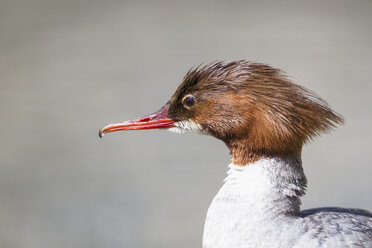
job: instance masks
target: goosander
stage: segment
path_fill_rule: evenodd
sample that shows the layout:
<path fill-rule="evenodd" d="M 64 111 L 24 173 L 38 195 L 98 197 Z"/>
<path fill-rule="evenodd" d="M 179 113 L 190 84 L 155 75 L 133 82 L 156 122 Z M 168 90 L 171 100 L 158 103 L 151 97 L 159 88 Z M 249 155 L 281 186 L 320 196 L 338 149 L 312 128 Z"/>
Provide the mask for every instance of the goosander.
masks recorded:
<path fill-rule="evenodd" d="M 222 187 L 214 198 L 208 210 L 203 233 L 203 248 L 294 247 L 298 248 L 315 247 L 372 247 L 372 213 L 365 210 L 338 208 L 319 208 L 300 211 L 301 198 L 305 193 L 307 181 L 302 168 L 301 149 L 306 142 L 322 133 L 327 132 L 343 122 L 343 118 L 331 109 L 328 104 L 313 92 L 292 82 L 283 71 L 264 64 L 241 60 L 230 62 L 215 62 L 191 69 L 184 78 L 181 84 L 167 103 L 157 112 L 135 120 L 105 126 L 99 132 L 100 138 L 106 133 L 122 130 L 165 129 L 182 133 L 193 132 L 210 135 L 223 141 L 230 150 L 231 162 L 228 166 L 227 176 Z"/>

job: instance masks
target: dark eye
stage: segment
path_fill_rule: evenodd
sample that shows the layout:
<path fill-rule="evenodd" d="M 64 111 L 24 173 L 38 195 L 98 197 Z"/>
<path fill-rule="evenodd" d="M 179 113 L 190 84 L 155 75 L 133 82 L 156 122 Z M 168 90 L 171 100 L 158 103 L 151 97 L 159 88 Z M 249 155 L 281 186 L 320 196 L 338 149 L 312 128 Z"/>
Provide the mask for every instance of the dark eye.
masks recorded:
<path fill-rule="evenodd" d="M 196 100 L 194 96 L 190 95 L 188 95 L 184 97 L 182 103 L 183 101 L 183 106 L 187 109 L 189 109 L 194 105 Z"/>

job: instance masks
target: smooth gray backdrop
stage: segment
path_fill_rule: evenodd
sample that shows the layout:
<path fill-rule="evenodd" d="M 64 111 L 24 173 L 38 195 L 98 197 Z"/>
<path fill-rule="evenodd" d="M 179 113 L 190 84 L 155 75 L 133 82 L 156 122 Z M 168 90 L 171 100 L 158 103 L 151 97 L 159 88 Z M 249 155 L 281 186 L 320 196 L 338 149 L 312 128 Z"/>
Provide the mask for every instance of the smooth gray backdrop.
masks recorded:
<path fill-rule="evenodd" d="M 346 124 L 329 135 L 324 135 L 305 147 L 303 154 L 304 168 L 309 180 L 309 188 L 303 202 L 304 207 L 331 206 L 358 207 L 372 210 L 371 188 L 372 102 L 371 60 L 372 56 L 372 0 L 304 1 L 174 1 L 56 0 L 0 0 L 0 248 L 56 248 L 77 247 L 81 248 L 124 247 L 200 247 L 205 214 L 212 198 L 222 184 L 229 161 L 228 152 L 223 143 L 210 137 L 193 135 L 180 135 L 158 130 L 109 134 L 102 139 L 98 139 L 98 129 L 107 124 L 137 117 L 155 111 L 166 102 L 191 66 L 210 61 L 244 59 L 267 63 L 283 69 L 293 76 L 293 80 L 317 92 L 346 118 Z"/>

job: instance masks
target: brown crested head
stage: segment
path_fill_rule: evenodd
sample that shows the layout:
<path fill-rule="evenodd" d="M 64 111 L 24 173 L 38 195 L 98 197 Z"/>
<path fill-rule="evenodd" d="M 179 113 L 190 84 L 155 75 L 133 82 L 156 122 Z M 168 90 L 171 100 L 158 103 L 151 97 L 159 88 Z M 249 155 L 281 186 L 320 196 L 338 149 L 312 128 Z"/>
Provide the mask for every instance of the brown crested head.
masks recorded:
<path fill-rule="evenodd" d="M 202 132 L 209 134 L 223 141 L 229 148 L 232 155 L 232 162 L 239 165 L 244 165 L 255 161 L 263 157 L 292 157 L 299 160 L 303 144 L 321 133 L 329 131 L 337 125 L 343 123 L 343 118 L 331 110 L 328 104 L 313 92 L 292 82 L 283 71 L 264 64 L 240 60 L 231 62 L 217 62 L 198 67 L 189 71 L 169 102 L 168 117 L 176 121 L 175 125 L 183 129 L 198 129 Z"/>

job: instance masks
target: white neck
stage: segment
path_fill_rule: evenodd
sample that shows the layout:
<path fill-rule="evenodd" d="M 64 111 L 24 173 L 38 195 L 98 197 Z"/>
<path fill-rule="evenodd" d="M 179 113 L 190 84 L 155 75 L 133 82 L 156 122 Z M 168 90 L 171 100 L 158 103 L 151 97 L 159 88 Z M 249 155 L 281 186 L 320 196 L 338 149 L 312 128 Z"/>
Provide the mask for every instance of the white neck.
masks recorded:
<path fill-rule="evenodd" d="M 280 235 L 279 231 L 282 232 L 285 225 L 289 225 L 295 221 L 300 212 L 300 198 L 304 193 L 306 185 L 306 179 L 302 169 L 301 162 L 292 160 L 285 160 L 277 158 L 265 158 L 253 163 L 245 166 L 229 165 L 228 175 L 223 186 L 215 197 L 210 206 L 208 212 L 205 225 L 203 239 L 203 247 L 261 247 L 265 235 Z"/>

